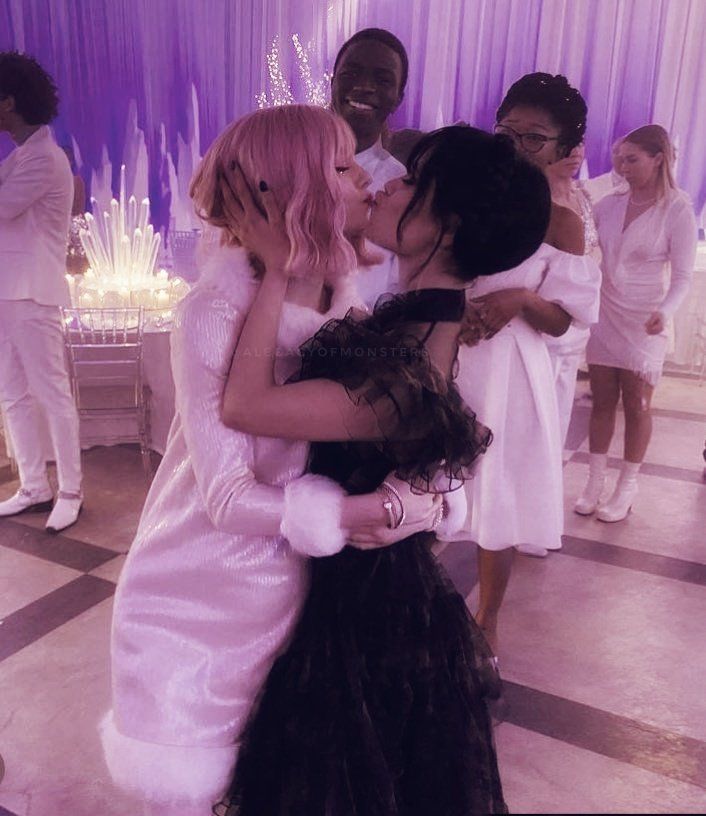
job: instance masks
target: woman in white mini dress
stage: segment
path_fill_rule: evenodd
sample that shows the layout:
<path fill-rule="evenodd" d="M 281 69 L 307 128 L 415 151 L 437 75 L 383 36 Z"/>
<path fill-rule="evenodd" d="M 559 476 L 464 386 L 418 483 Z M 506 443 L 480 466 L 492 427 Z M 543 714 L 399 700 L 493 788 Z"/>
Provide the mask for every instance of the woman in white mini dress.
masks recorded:
<path fill-rule="evenodd" d="M 621 170 L 630 190 L 605 196 L 594 208 L 603 259 L 603 279 L 599 322 L 592 328 L 587 350 L 593 400 L 590 428 L 590 472 L 587 484 L 575 507 L 577 514 L 595 514 L 600 521 L 615 522 L 625 519 L 638 492 L 637 475 L 650 441 L 652 426 L 650 407 L 653 391 L 659 380 L 667 350 L 669 322 L 688 292 L 695 261 L 697 230 L 693 209 L 687 195 L 676 187 L 672 173 L 674 153 L 667 132 L 659 125 L 647 125 L 629 133 L 620 147 Z M 600 505 L 607 467 L 607 454 L 614 431 L 617 405 L 621 397 L 625 416 L 624 462 L 611 499 Z"/>

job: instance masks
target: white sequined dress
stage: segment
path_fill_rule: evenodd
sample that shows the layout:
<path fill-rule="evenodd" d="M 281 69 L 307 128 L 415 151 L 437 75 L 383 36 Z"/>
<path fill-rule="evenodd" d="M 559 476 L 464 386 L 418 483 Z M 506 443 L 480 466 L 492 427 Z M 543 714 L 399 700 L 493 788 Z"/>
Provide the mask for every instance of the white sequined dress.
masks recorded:
<path fill-rule="evenodd" d="M 172 362 L 176 391 L 176 411 L 163 460 L 155 476 L 116 592 L 112 631 L 112 709 L 101 725 L 106 758 L 115 782 L 148 800 L 214 803 L 228 781 L 235 760 L 238 737 L 262 683 L 296 622 L 308 585 L 307 555 L 317 554 L 315 530 L 331 524 L 326 507 L 340 500 L 341 488 L 328 480 L 304 474 L 308 453 L 308 443 L 249 436 L 226 428 L 220 421 L 222 395 L 236 341 L 257 288 L 243 250 L 221 250 L 221 256 L 178 307 L 172 338 Z M 355 301 L 350 285 L 339 285 L 331 311 L 325 315 L 285 302 L 279 338 L 276 377 L 282 383 L 298 366 L 297 348 L 330 317 L 340 317 Z M 304 515 L 311 524 L 312 552 L 298 551 L 279 532 L 287 513 Z M 285 486 L 296 484 L 309 492 L 303 507 L 288 507 Z"/>

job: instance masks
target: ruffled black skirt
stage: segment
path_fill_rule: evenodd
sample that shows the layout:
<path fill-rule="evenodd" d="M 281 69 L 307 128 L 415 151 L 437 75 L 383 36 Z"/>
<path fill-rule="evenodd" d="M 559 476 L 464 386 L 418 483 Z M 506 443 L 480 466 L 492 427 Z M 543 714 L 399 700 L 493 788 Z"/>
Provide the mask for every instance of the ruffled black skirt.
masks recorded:
<path fill-rule="evenodd" d="M 485 681 L 489 651 L 478 627 L 432 555 L 429 536 L 422 533 L 385 550 L 361 551 L 349 548 L 332 557 L 312 561 L 312 588 L 290 646 L 274 665 L 243 737 L 229 798 L 228 816 L 460 816 L 507 812 L 500 783 L 487 704 Z"/>
<path fill-rule="evenodd" d="M 348 547 L 330 558 L 312 559 L 312 587 L 290 644 L 273 666 L 243 736 L 230 793 L 229 816 L 462 816 L 505 812 L 486 700 L 490 653 L 478 627 L 430 552 L 432 537 L 423 533 L 381 550 L 362 551 Z M 359 323 L 352 313 L 342 320 L 328 322 L 302 349 L 301 379 L 326 378 L 343 384 L 355 402 L 369 404 L 377 414 L 383 438 L 379 442 L 313 443 L 309 470 L 336 480 L 350 494 L 374 491 L 391 470 L 421 490 L 433 490 L 440 471 L 448 484 L 470 477 L 474 463 L 490 443 L 491 435 L 468 410 L 452 384 L 432 366 L 423 344 L 409 328 L 413 324 L 460 320 L 466 304 L 463 291 L 423 290 L 380 300 L 373 315 Z"/>

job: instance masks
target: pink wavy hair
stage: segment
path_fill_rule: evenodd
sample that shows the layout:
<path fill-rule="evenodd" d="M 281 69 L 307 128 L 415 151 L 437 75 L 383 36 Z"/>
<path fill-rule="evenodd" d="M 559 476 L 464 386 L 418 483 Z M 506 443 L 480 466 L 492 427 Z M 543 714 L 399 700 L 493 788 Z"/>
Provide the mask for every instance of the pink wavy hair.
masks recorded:
<path fill-rule="evenodd" d="M 355 153 L 355 139 L 348 125 L 337 115 L 323 108 L 304 105 L 287 105 L 256 111 L 229 125 L 211 145 L 191 182 L 190 191 L 198 215 L 208 223 L 223 229 L 225 241 L 238 246 L 237 236 L 230 228 L 224 213 L 218 176 L 235 162 L 239 164 L 258 204 L 262 205 L 259 183 L 264 180 L 284 210 L 285 223 L 291 247 L 288 266 L 293 269 L 304 269 L 330 280 L 353 271 L 357 264 L 356 252 L 344 235 L 345 211 L 335 167 L 338 158 L 352 161 Z"/>

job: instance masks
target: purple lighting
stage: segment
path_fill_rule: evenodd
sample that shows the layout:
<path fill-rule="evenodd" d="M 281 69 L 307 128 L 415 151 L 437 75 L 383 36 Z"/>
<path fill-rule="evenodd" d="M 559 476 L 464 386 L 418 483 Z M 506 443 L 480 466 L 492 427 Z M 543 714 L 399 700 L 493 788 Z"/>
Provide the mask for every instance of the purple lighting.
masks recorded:
<path fill-rule="evenodd" d="M 168 225 L 170 216 L 185 219 L 185 187 L 195 161 L 227 122 L 257 107 L 258 94 L 269 91 L 267 53 L 278 36 L 283 74 L 290 79 L 299 77 L 298 51 L 292 47 L 292 34 L 314 49 L 307 55 L 314 83 L 331 67 L 337 47 L 356 29 L 373 25 L 388 28 L 402 39 L 410 54 L 410 79 L 405 100 L 394 118 L 394 126 L 429 129 L 461 119 L 488 128 L 504 91 L 521 74 L 536 70 L 564 73 L 588 100 L 587 160 L 591 176 L 608 170 L 612 139 L 650 120 L 664 125 L 679 145 L 678 180 L 700 210 L 706 201 L 706 153 L 702 147 L 706 133 L 706 50 L 701 43 L 706 26 L 706 4 L 700 0 L 570 0 L 409 0 L 403 4 L 365 0 L 292 0 L 285 4 L 256 0 L 89 0 L 0 0 L 0 49 L 14 48 L 34 54 L 57 79 L 63 105 L 55 128 L 60 143 L 77 145 L 81 173 L 96 195 L 94 176 L 103 171 L 106 155 L 111 167 L 104 194 L 117 191 L 121 163 L 132 177 L 143 175 L 156 229 Z M 144 140 L 142 166 L 137 161 Z"/>

